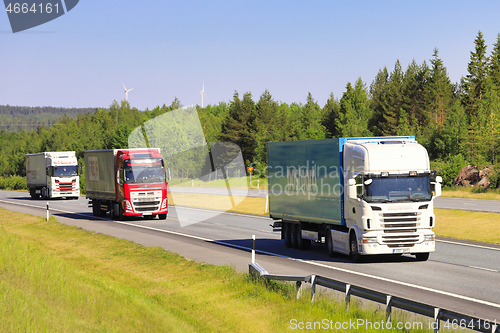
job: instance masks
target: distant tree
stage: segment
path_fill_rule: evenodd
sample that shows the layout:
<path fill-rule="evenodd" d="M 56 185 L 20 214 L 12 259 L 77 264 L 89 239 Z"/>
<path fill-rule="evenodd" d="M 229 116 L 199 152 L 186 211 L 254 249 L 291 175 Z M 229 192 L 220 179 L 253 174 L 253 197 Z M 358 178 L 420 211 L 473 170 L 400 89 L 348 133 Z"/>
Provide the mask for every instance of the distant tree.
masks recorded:
<path fill-rule="evenodd" d="M 369 95 L 370 99 L 370 107 L 373 111 L 373 115 L 369 123 L 369 127 L 373 134 L 378 136 L 383 135 L 383 130 L 382 125 L 384 121 L 384 115 L 389 106 L 388 94 L 389 74 L 386 66 L 383 69 L 379 70 L 376 77 L 370 86 L 370 91 Z"/>
<path fill-rule="evenodd" d="M 340 133 L 337 127 L 336 121 L 339 117 L 340 113 L 340 105 L 339 101 L 335 99 L 332 92 L 326 103 L 323 108 L 322 113 L 322 124 L 325 128 L 327 137 L 331 138 L 340 137 Z"/>
<path fill-rule="evenodd" d="M 303 128 L 302 132 L 303 136 L 301 139 L 305 140 L 312 139 L 322 139 L 326 137 L 326 131 L 325 127 L 321 124 L 322 116 L 322 111 L 317 102 L 313 98 L 311 93 L 309 91 L 307 98 L 306 104 L 302 107 L 301 114 L 301 121 Z"/>
<path fill-rule="evenodd" d="M 499 92 L 500 92 L 500 32 L 497 36 L 497 38 L 496 43 L 493 44 L 493 48 L 492 53 L 490 58 L 489 69 L 489 77 L 491 77 L 494 88 Z"/>
<path fill-rule="evenodd" d="M 473 118 L 478 116 L 478 111 L 480 102 L 483 97 L 485 89 L 487 75 L 488 73 L 488 58 L 486 55 L 486 47 L 482 32 L 480 30 L 474 42 L 475 44 L 475 50 L 470 52 L 470 61 L 468 65 L 468 73 L 464 81 L 464 88 L 465 92 L 464 101 L 466 110 L 469 117 Z"/>
<path fill-rule="evenodd" d="M 222 124 L 220 137 L 218 138 L 223 142 L 231 142 L 236 144 L 241 148 L 243 157 L 245 163 L 250 163 L 253 161 L 255 142 L 254 133 L 251 128 L 255 105 L 250 92 L 244 93 L 242 101 L 239 97 L 239 94 L 235 91 L 233 97 L 233 101 L 230 102 L 228 116 Z"/>
<path fill-rule="evenodd" d="M 356 137 L 369 136 L 372 134 L 368 129 L 368 123 L 372 113 L 369 105 L 368 96 L 365 85 L 359 77 L 353 89 L 351 82 L 347 84 L 346 89 L 340 101 L 340 111 L 339 116 L 337 119 L 337 127 L 342 137 Z"/>

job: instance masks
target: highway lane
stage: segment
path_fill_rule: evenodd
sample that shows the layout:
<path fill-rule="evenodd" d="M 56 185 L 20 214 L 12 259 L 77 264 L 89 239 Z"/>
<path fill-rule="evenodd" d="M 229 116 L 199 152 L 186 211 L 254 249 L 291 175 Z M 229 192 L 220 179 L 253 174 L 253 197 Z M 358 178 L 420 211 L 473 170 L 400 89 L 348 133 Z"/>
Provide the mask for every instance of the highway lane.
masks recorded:
<path fill-rule="evenodd" d="M 276 258 L 266 254 L 259 255 L 257 261 L 271 273 L 308 275 L 314 273 L 341 279 L 345 277 L 346 282 L 356 283 L 385 292 L 416 297 L 425 303 L 433 300 L 436 304 L 449 309 L 472 311 L 474 315 L 481 315 L 485 318 L 493 320 L 493 316 L 500 317 L 500 246 L 488 245 L 471 246 L 448 240 L 438 241 L 436 250 L 427 262 L 418 262 L 411 256 L 394 257 L 390 256 L 379 256 L 361 264 L 354 264 L 345 256 L 329 258 L 321 245 L 314 243 L 309 252 L 285 248 L 277 233 L 272 233 L 269 226 L 271 222 L 269 218 L 225 213 L 203 222 L 183 227 L 179 226 L 176 209 L 183 209 L 185 217 L 192 215 L 194 221 L 207 212 L 205 210 L 176 207 L 171 209 L 166 221 L 137 219 L 118 224 L 111 221 L 100 221 L 92 216 L 84 198 L 77 201 L 54 200 L 49 202 L 51 207 L 62 211 L 53 211 L 59 221 L 133 240 L 146 245 L 155 245 L 163 240 L 163 247 L 195 260 L 217 264 L 231 264 L 240 270 L 248 271 L 249 254 L 220 244 L 230 244 L 237 247 L 249 248 L 251 235 L 255 234 L 257 238 L 257 248 L 262 251 L 295 259 Z M 31 200 L 26 192 L 0 191 L 0 206 L 16 210 L 44 216 L 46 201 Z M 161 235 L 155 230 L 163 230 L 171 232 L 168 236 Z M 154 229 L 139 230 L 130 224 Z M 189 238 L 172 232 L 190 236 L 196 238 Z M 449 294 L 461 295 L 458 298 Z M 35 205 L 41 208 L 30 208 Z M 431 290 L 439 290 L 438 294 Z M 473 302 L 470 298 L 479 300 Z"/>
<path fill-rule="evenodd" d="M 435 208 L 465 210 L 472 211 L 489 212 L 500 213 L 500 201 L 496 200 L 468 199 L 462 198 L 439 197 L 435 199 Z M 212 188 L 190 187 L 170 187 L 170 190 L 175 197 L 175 193 L 209 194 L 223 195 L 227 195 L 227 189 L 223 188 Z M 256 197 L 267 197 L 267 189 L 235 189 L 231 189 L 231 193 L 234 195 Z"/>

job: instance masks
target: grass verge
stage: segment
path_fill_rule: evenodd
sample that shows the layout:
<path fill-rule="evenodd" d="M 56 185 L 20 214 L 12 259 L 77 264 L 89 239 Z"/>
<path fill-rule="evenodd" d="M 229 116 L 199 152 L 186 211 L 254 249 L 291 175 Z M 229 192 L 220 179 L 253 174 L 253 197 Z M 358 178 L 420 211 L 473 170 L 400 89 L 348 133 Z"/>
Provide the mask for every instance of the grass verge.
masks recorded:
<path fill-rule="evenodd" d="M 437 236 L 441 236 L 459 239 L 475 241 L 496 244 L 500 244 L 500 214 L 494 213 L 475 212 L 458 210 L 453 210 L 435 209 L 436 221 L 436 225 L 433 229 Z"/>
<path fill-rule="evenodd" d="M 473 187 L 456 186 L 450 187 L 452 188 L 443 189 L 442 194 L 443 197 L 449 197 L 462 198 L 475 199 L 496 200 L 500 200 L 500 194 L 498 189 L 487 189 L 482 193 L 473 192 Z"/>
<path fill-rule="evenodd" d="M 89 331 L 124 332 L 277 332 L 290 331 L 294 324 L 313 325 L 317 323 L 346 323 L 361 320 L 365 322 L 380 323 L 385 319 L 383 311 L 364 310 L 353 303 L 348 315 L 345 310 L 345 305 L 323 297 L 313 304 L 309 302 L 307 295 L 296 301 L 293 286 L 280 283 L 255 281 L 246 274 L 236 273 L 233 268 L 199 264 L 157 247 L 144 247 L 131 242 L 61 224 L 53 218 L 46 222 L 44 218 L 0 210 L 0 332 L 48 331 L 53 332 L 85 332 Z M 408 318 L 395 316 L 394 321 L 409 322 Z M 362 327 L 363 331 L 371 332 L 379 330 Z M 349 329 L 343 331 L 359 331 L 359 328 Z"/>

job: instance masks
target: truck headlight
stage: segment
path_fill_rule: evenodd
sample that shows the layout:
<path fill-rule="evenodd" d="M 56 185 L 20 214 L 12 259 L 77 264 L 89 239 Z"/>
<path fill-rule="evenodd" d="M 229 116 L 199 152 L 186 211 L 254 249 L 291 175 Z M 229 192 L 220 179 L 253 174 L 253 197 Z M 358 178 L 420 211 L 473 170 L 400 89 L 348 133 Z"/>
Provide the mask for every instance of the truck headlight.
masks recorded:
<path fill-rule="evenodd" d="M 127 200 L 125 200 L 126 210 L 133 211 L 131 203 Z"/>
<path fill-rule="evenodd" d="M 435 235 L 425 235 L 424 237 L 424 241 L 434 241 L 435 239 Z"/>
<path fill-rule="evenodd" d="M 167 207 L 168 199 L 169 198 L 167 198 L 163 200 L 161 207 L 161 209 L 163 209 Z"/>

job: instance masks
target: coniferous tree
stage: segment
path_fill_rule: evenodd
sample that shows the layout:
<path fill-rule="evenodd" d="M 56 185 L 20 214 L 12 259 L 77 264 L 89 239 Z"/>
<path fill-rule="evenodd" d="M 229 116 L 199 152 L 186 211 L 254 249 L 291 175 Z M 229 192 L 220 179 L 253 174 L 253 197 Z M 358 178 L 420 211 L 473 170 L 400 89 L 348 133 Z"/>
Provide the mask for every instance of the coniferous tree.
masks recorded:
<path fill-rule="evenodd" d="M 488 58 L 486 55 L 486 45 L 481 31 L 480 30 L 475 40 L 475 50 L 470 52 L 470 61 L 468 65 L 468 73 L 464 81 L 464 86 L 465 94 L 464 99 L 466 110 L 470 118 L 477 117 L 480 102 L 483 97 L 485 89 L 486 80 L 488 72 Z"/>
<path fill-rule="evenodd" d="M 448 76 L 446 68 L 444 66 L 442 61 L 439 57 L 437 48 L 435 48 L 432 61 L 431 59 L 432 68 L 428 88 L 428 96 L 430 115 L 435 128 L 437 129 L 442 127 L 445 122 L 447 113 L 453 104 L 453 87 Z"/>
<path fill-rule="evenodd" d="M 386 66 L 379 71 L 376 77 L 370 86 L 370 108 L 372 109 L 373 115 L 369 123 L 369 128 L 373 134 L 379 136 L 383 135 L 383 129 L 381 125 L 384 120 L 383 116 L 389 106 L 388 96 L 388 92 L 389 74 Z"/>
<path fill-rule="evenodd" d="M 233 101 L 230 103 L 228 116 L 222 124 L 221 133 L 219 139 L 223 142 L 233 142 L 241 148 L 244 161 L 248 164 L 252 163 L 253 160 L 255 143 L 254 133 L 251 128 L 251 125 L 253 121 L 255 104 L 252 99 L 252 95 L 248 92 L 244 94 L 242 101 L 239 97 L 239 95 L 236 91 L 233 96 Z"/>
<path fill-rule="evenodd" d="M 323 109 L 322 114 L 322 125 L 326 128 L 327 137 L 332 138 L 340 137 L 340 133 L 336 125 L 336 121 L 339 117 L 340 113 L 340 105 L 339 101 L 335 99 L 333 93 L 331 93 Z"/>
<path fill-rule="evenodd" d="M 490 58 L 489 69 L 489 77 L 491 77 L 494 88 L 498 91 L 496 92 L 500 92 L 500 32 L 497 36 L 497 39 L 495 44 L 493 44 L 493 48 L 492 53 Z"/>
<path fill-rule="evenodd" d="M 372 134 L 368 129 L 368 123 L 372 113 L 369 105 L 368 96 L 365 85 L 359 77 L 353 89 L 351 83 L 348 83 L 346 87 L 346 91 L 343 95 L 340 101 L 340 112 L 339 117 L 337 120 L 337 127 L 341 136 L 346 137 L 356 137 L 369 136 Z"/>

